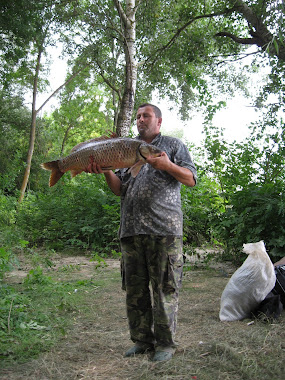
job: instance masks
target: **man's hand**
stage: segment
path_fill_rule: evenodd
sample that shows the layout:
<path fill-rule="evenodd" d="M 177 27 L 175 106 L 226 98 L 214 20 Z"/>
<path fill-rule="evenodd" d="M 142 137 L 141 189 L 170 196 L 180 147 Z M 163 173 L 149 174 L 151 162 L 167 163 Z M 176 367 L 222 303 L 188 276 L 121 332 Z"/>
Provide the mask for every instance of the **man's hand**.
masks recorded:
<path fill-rule="evenodd" d="M 160 156 L 159 157 L 155 157 L 147 158 L 146 161 L 148 163 L 153 167 L 158 170 L 161 170 L 168 171 L 172 164 L 168 156 L 165 152 L 162 152 Z"/>
<path fill-rule="evenodd" d="M 196 182 L 194 178 L 193 173 L 187 168 L 181 167 L 173 163 L 169 158 L 165 152 L 162 152 L 160 156 L 159 157 L 151 158 L 146 159 L 147 163 L 148 163 L 153 167 L 158 170 L 162 170 L 167 172 L 171 175 L 177 180 L 183 184 L 191 187 L 195 186 Z"/>
<path fill-rule="evenodd" d="M 95 162 L 94 163 L 94 158 L 95 157 L 91 156 L 89 158 L 89 164 L 85 170 L 85 172 L 90 173 L 100 174 L 105 172 L 107 171 L 103 171 L 100 165 Z"/>
<path fill-rule="evenodd" d="M 100 165 L 95 162 L 94 161 L 94 157 L 90 156 L 89 160 L 89 164 L 85 170 L 88 173 L 101 174 L 103 173 L 107 182 L 108 185 L 115 195 L 116 195 L 120 196 L 121 186 L 121 182 L 119 178 L 114 174 L 112 170 L 103 170 Z"/>

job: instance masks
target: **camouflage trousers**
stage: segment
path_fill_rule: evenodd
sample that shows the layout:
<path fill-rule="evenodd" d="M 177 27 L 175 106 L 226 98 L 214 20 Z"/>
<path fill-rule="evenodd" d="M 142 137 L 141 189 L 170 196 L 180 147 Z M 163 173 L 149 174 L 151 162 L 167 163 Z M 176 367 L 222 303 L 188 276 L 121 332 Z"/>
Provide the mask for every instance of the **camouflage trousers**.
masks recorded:
<path fill-rule="evenodd" d="M 138 235 L 121 239 L 121 243 L 122 259 L 121 263 L 122 281 L 122 286 L 126 293 L 126 299 L 127 313 L 131 338 L 133 342 L 148 343 L 153 344 L 157 347 L 176 347 L 174 339 L 176 330 L 178 306 L 178 295 L 182 280 L 183 259 L 182 250 L 182 237 L 167 236 Z"/>

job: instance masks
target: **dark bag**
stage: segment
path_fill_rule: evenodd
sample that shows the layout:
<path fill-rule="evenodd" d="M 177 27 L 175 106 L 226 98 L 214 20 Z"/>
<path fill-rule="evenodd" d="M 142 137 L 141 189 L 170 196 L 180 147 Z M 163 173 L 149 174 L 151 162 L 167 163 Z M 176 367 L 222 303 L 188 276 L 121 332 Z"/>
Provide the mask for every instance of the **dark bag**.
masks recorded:
<path fill-rule="evenodd" d="M 275 270 L 276 280 L 274 288 L 272 290 L 266 297 L 258 306 L 252 313 L 252 316 L 263 320 L 267 320 L 278 319 L 285 308 L 285 265 L 281 265 L 274 268 Z"/>
<path fill-rule="evenodd" d="M 272 294 L 280 295 L 280 299 L 282 303 L 284 308 L 285 308 L 285 265 L 275 266 L 276 281 L 275 286 L 272 291 L 274 293 Z"/>

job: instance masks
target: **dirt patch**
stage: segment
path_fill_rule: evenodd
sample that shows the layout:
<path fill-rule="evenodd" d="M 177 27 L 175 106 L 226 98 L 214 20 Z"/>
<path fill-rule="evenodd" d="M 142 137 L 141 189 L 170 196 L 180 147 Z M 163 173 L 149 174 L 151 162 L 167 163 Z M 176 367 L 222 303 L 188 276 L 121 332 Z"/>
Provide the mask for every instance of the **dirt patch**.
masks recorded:
<path fill-rule="evenodd" d="M 0 370 L 0 379 L 5 380 L 68 380 L 78 379 L 121 380 L 144 380 L 167 379 L 186 380 L 190 379 L 205 380 L 219 379 L 244 380 L 269 380 L 281 378 L 284 369 L 284 316 L 278 324 L 264 325 L 256 321 L 241 321 L 229 323 L 221 323 L 218 319 L 220 296 L 230 276 L 235 269 L 229 265 L 216 264 L 207 268 L 200 262 L 195 262 L 196 270 L 185 270 L 183 284 L 180 296 L 180 305 L 178 322 L 177 341 L 179 345 L 173 359 L 166 363 L 152 363 L 148 355 L 142 355 L 135 358 L 124 359 L 124 353 L 132 344 L 129 339 L 129 335 L 125 307 L 125 295 L 120 286 L 119 260 L 106 260 L 104 265 L 98 268 L 98 262 L 93 262 L 86 256 L 58 257 L 53 259 L 53 267 L 46 270 L 54 273 L 58 279 L 71 278 L 106 278 L 106 286 L 97 288 L 85 298 L 85 303 L 75 316 L 73 326 L 67 334 L 53 349 L 36 359 L 23 364 Z M 17 271 L 9 273 L 9 281 L 20 281 Z M 28 266 L 20 271 L 21 275 L 28 272 Z M 272 362 L 267 369 L 267 364 L 272 358 Z"/>
<path fill-rule="evenodd" d="M 106 270 L 117 269 L 120 267 L 120 263 L 119 259 L 103 259 L 99 262 L 87 256 L 66 256 L 54 255 L 48 266 L 45 262 L 44 269 L 45 274 L 57 272 L 58 274 L 58 280 L 60 281 L 64 280 L 67 274 L 77 272 L 76 277 L 77 275 L 78 279 L 85 278 L 87 279 L 93 277 L 96 269 L 99 267 L 106 268 Z M 24 257 L 19 257 L 19 263 L 18 268 L 6 273 L 6 281 L 9 283 L 22 283 L 24 279 L 27 275 L 31 269 L 31 265 L 30 260 Z"/>

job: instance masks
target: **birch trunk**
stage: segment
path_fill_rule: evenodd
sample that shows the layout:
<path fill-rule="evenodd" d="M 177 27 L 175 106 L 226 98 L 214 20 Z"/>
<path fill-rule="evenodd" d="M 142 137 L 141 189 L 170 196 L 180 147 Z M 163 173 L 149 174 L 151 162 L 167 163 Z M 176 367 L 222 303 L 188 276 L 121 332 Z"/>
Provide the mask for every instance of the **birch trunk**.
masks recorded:
<path fill-rule="evenodd" d="M 121 4 L 118 0 L 114 0 L 114 3 L 118 11 L 121 21 L 124 38 L 125 41 L 124 46 L 125 61 L 126 63 L 125 84 L 123 93 L 116 127 L 116 131 L 119 136 L 127 136 L 130 130 L 134 105 L 137 77 L 137 67 L 135 55 L 136 55 L 135 41 L 136 37 L 136 21 L 135 17 L 136 11 L 136 7 L 135 0 L 126 0 L 126 11 L 123 10 Z"/>

